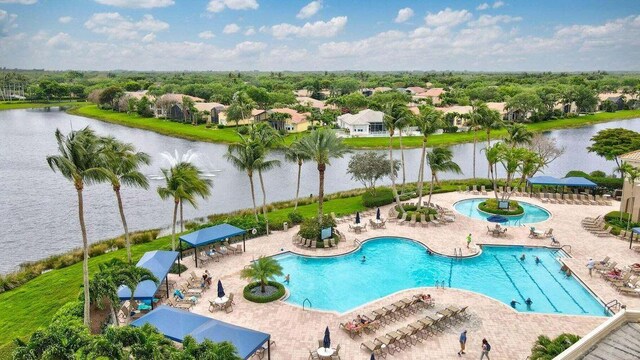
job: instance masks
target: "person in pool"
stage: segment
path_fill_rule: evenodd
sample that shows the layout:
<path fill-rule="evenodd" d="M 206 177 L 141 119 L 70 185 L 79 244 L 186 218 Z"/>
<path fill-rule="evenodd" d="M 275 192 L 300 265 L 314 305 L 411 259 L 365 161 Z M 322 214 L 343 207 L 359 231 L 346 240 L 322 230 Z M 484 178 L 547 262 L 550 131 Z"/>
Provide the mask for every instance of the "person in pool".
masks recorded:
<path fill-rule="evenodd" d="M 521 261 L 525 261 L 526 257 L 524 253 L 523 253 L 520 258 Z"/>
<path fill-rule="evenodd" d="M 537 266 L 541 261 L 538 256 L 535 256 L 535 262 Z"/>
<path fill-rule="evenodd" d="M 512 299 L 512 301 L 510 303 L 511 307 L 515 309 L 516 309 L 516 304 L 521 304 L 514 299 Z"/>
<path fill-rule="evenodd" d="M 290 282 L 290 274 L 288 274 L 285 276 L 284 283 L 289 284 Z"/>
<path fill-rule="evenodd" d="M 366 257 L 364 254 L 361 259 L 361 263 L 365 263 L 366 261 Z"/>
<path fill-rule="evenodd" d="M 427 254 L 429 255 L 433 255 L 433 252 L 429 249 L 427 249 Z"/>
<path fill-rule="evenodd" d="M 527 307 L 528 310 L 531 310 L 531 306 L 533 302 L 530 298 L 527 298 L 525 301 L 525 303 Z"/>

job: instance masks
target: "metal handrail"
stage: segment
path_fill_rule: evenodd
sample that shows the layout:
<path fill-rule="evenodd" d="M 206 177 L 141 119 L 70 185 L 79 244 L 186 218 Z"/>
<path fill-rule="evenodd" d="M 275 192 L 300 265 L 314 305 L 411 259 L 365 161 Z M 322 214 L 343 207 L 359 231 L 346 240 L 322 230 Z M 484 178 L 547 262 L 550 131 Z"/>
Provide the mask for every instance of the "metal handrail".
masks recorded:
<path fill-rule="evenodd" d="M 569 248 L 568 253 L 570 254 L 572 250 L 572 249 L 571 245 L 567 244 L 564 245 L 563 246 L 562 244 L 561 249 L 564 249 L 565 245 L 566 246 Z"/>
<path fill-rule="evenodd" d="M 303 312 L 305 309 L 305 303 L 308 302 L 309 302 L 309 308 L 313 307 L 312 306 L 312 305 L 311 301 L 307 298 L 305 298 L 303 302 Z"/>
<path fill-rule="evenodd" d="M 611 310 L 615 307 L 617 307 L 619 308 L 622 304 L 616 299 L 614 299 L 605 304 L 605 308 L 607 311 L 614 312 Z"/>

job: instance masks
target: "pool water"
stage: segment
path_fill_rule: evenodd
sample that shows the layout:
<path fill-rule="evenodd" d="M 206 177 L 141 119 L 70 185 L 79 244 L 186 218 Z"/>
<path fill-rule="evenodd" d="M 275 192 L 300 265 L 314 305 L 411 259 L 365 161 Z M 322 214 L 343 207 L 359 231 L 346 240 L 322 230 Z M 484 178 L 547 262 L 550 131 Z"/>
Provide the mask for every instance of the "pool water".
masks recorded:
<path fill-rule="evenodd" d="M 517 202 L 523 207 L 524 211 L 523 215 L 511 216 L 506 216 L 510 221 L 500 224 L 504 226 L 520 226 L 545 221 L 550 218 L 550 213 L 541 207 L 522 201 Z M 476 219 L 485 220 L 494 214 L 484 213 L 478 209 L 478 205 L 488 199 L 484 198 L 476 198 L 472 199 L 468 199 L 456 202 L 453 207 L 459 213 L 468 217 Z"/>
<path fill-rule="evenodd" d="M 515 246 L 484 246 L 482 254 L 476 257 L 456 260 L 448 257 L 427 254 L 426 249 L 422 244 L 406 239 L 390 237 L 367 240 L 359 250 L 345 255 L 332 257 L 309 257 L 288 253 L 276 256 L 283 269 L 283 274 L 290 274 L 290 282 L 287 287 L 291 295 L 286 301 L 300 306 L 308 298 L 312 308 L 335 311 L 342 313 L 385 296 L 409 288 L 434 286 L 436 282 L 444 282 L 446 287 L 465 289 L 483 294 L 508 304 L 514 299 L 520 303 L 517 307 L 517 311 L 528 312 L 605 316 L 604 307 L 581 283 L 572 277 L 566 278 L 560 271 L 561 263 L 555 258 L 567 255 L 562 252 L 552 249 Z M 524 305 L 527 297 L 534 301 L 530 310 Z M 541 258 L 541 264 L 535 264 L 534 256 Z M 523 253 L 526 257 L 525 262 L 518 259 Z M 361 262 L 362 256 L 366 256 L 366 262 Z"/>

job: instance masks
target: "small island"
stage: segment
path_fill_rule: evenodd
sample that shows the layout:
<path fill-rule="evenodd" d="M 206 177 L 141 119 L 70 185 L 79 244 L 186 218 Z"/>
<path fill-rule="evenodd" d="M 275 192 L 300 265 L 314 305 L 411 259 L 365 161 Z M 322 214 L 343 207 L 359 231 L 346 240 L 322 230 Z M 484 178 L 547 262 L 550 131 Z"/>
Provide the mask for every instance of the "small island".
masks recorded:
<path fill-rule="evenodd" d="M 521 215 L 524 213 L 524 209 L 517 201 L 511 200 L 508 201 L 509 205 L 508 209 L 503 208 L 499 208 L 499 201 L 495 199 L 488 199 L 482 202 L 478 206 L 478 210 L 488 213 L 500 215 L 511 216 Z"/>

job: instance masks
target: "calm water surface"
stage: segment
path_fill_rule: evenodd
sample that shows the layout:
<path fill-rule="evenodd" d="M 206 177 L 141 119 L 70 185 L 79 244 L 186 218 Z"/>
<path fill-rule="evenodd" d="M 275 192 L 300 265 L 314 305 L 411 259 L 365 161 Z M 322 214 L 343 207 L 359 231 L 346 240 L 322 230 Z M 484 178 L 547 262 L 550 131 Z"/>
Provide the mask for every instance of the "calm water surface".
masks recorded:
<path fill-rule="evenodd" d="M 194 163 L 213 176 L 214 188 L 210 199 L 199 202 L 199 208 L 185 207 L 185 218 L 191 218 L 251 207 L 251 201 L 247 177 L 224 161 L 225 145 L 197 142 L 169 137 L 142 130 L 129 128 L 54 111 L 32 110 L 0 111 L 0 228 L 2 232 L 0 239 L 0 273 L 13 269 L 21 262 L 35 260 L 80 246 L 81 240 L 78 223 L 76 197 L 73 185 L 49 169 L 44 157 L 58 152 L 53 134 L 57 127 L 65 132 L 90 125 L 98 134 L 114 136 L 123 141 L 134 143 L 138 149 L 152 155 L 152 163 L 141 171 L 153 178 L 160 175 L 160 169 L 169 165 L 159 154 L 166 151 L 184 153 L 191 149 L 199 154 Z M 562 176 L 569 170 L 578 168 L 587 172 L 600 169 L 610 172 L 615 164 L 586 151 L 591 136 L 601 129 L 612 127 L 622 127 L 640 131 L 640 119 L 609 123 L 578 129 L 554 131 L 546 134 L 568 148 L 567 152 L 546 170 L 545 174 Z M 121 191 L 130 229 L 137 230 L 165 226 L 171 222 L 172 203 L 160 201 L 155 189 L 162 181 L 151 179 L 151 188 L 147 190 L 125 188 Z M 85 211 L 88 235 L 91 242 L 119 235 L 122 231 L 113 191 L 107 184 L 89 186 L 85 188 Z M 297 167 L 283 161 L 283 166 L 268 173 L 265 177 L 268 202 L 291 199 L 295 193 Z M 327 193 L 361 187 L 346 174 L 349 157 L 333 160 L 327 171 L 325 183 Z M 472 177 L 472 143 L 452 146 L 456 160 L 465 173 L 457 178 Z M 317 171 L 314 164 L 303 165 L 301 195 L 317 194 Z M 416 181 L 420 149 L 405 150 L 407 166 L 407 181 Z M 483 145 L 478 144 L 477 176 L 488 173 L 480 152 Z M 283 160 L 282 154 L 274 154 L 275 158 Z M 445 173 L 440 178 L 452 178 Z M 262 200 L 258 190 L 257 197 Z"/>

